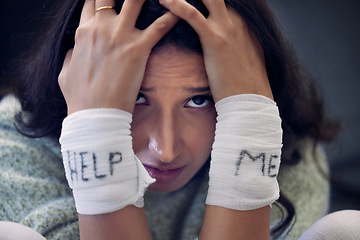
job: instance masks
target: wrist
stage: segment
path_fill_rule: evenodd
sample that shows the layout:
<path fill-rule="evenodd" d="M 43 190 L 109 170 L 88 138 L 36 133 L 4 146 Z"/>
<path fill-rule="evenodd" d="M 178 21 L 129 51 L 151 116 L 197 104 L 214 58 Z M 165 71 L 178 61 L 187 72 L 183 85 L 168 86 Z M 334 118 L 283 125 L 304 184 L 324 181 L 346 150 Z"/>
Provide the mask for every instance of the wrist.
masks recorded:
<path fill-rule="evenodd" d="M 69 116 L 64 120 L 62 132 L 60 140 L 64 166 L 69 185 L 73 190 L 76 206 L 79 213 L 87 215 L 100 214 L 112 212 L 123 208 L 129 205 L 134 205 L 139 207 L 143 207 L 143 195 L 147 186 L 153 182 L 141 163 L 135 155 L 132 149 L 132 139 L 130 133 L 130 125 L 132 118 L 131 113 L 116 109 L 91 109 L 77 112 Z"/>
<path fill-rule="evenodd" d="M 218 119 L 212 153 L 210 172 L 209 190 L 206 204 L 220 206 L 237 210 L 248 210 L 255 209 L 269 205 L 279 197 L 279 189 L 276 177 L 279 169 L 281 155 L 282 139 L 281 120 L 275 102 L 268 98 L 258 95 L 251 94 L 249 95 L 239 95 L 226 98 L 216 103 L 216 108 L 218 112 Z"/>

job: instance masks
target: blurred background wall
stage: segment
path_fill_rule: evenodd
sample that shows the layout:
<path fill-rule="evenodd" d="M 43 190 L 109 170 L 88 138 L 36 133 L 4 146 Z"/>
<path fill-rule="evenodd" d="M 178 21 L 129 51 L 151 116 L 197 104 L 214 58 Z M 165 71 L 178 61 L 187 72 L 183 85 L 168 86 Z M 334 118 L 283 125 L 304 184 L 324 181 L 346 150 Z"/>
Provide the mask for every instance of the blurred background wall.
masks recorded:
<path fill-rule="evenodd" d="M 325 99 L 327 109 L 330 114 L 336 118 L 343 120 L 344 128 L 337 140 L 331 144 L 325 147 L 331 167 L 333 180 L 332 191 L 332 210 L 347 208 L 353 208 L 360 209 L 360 13 L 360 0 L 346 0 L 342 1 L 336 0 L 267 0 L 274 11 L 285 34 L 295 49 L 301 62 L 317 79 Z"/>
<path fill-rule="evenodd" d="M 328 112 L 333 116 L 342 120 L 344 125 L 344 129 L 337 140 L 329 146 L 325 146 L 331 167 L 333 180 L 332 189 L 332 200 L 331 211 L 351 208 L 360 209 L 360 78 L 360 0 L 354 0 L 267 0 L 271 7 L 275 12 L 287 37 L 294 47 L 301 61 L 318 80 L 325 99 Z M 0 74 L 10 66 L 10 60 L 24 51 L 24 45 L 32 41 L 27 34 L 33 32 L 38 22 L 43 20 L 36 15 L 39 10 L 45 10 L 56 0 L 0 0 Z"/>

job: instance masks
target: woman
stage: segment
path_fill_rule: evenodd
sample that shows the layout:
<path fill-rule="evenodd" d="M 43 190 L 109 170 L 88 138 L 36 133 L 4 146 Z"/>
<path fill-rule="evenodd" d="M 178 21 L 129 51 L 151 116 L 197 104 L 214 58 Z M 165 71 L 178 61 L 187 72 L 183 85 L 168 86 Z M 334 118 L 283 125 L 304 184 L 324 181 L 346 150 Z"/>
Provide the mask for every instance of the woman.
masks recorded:
<path fill-rule="evenodd" d="M 329 141 L 335 134 L 337 125 L 327 120 L 312 82 L 301 70 L 282 39 L 270 12 L 263 1 L 211 1 L 188 3 L 184 1 L 137 1 L 87 0 L 61 4 L 43 42 L 37 50 L 38 57 L 32 57 L 22 76 L 27 78 L 26 93 L 19 91 L 23 112 L 17 116 L 17 127 L 25 135 L 36 137 L 45 136 L 60 137 L 62 156 L 68 182 L 73 191 L 79 217 L 80 237 L 86 239 L 108 239 L 112 237 L 146 239 L 152 236 L 156 239 L 186 239 L 199 236 L 205 239 L 262 239 L 270 237 L 296 239 L 314 221 L 326 211 L 327 182 L 319 172 L 319 168 L 324 170 L 324 157 L 315 146 L 318 140 Z M 49 238 L 77 238 L 77 221 L 68 189 L 59 173 L 61 168 L 55 160 L 44 168 L 49 168 L 47 174 L 35 167 L 36 175 L 48 180 L 41 185 L 41 196 L 36 195 L 34 202 L 51 203 L 46 207 L 61 215 L 60 219 L 29 211 L 35 203 L 31 203 L 19 217 L 11 218 L 12 207 L 6 206 L 6 219 L 27 225 L 40 224 L 37 230 Z M 40 140 L 40 145 L 32 148 L 48 149 L 41 158 L 45 159 L 49 156 L 56 159 L 58 145 Z M 276 179 L 278 174 L 282 142 L 281 169 L 279 178 L 282 194 L 278 201 L 278 185 Z M 49 222 L 52 227 L 48 228 L 40 222 Z M 283 139 L 279 119 L 279 112 L 282 121 Z M 41 162 L 31 158 L 30 163 Z M 9 194 L 7 204 L 14 195 Z M 208 180 L 209 160 L 211 165 Z M 56 178 L 48 173 L 57 173 Z"/>

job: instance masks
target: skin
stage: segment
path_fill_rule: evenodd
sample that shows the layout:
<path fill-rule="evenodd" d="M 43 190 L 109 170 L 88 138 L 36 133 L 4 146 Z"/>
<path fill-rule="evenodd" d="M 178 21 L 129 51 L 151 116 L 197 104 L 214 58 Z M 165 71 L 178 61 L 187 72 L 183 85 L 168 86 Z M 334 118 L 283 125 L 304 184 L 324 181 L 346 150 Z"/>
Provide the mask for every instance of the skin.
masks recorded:
<path fill-rule="evenodd" d="M 119 16 L 112 8 L 95 13 L 95 9 L 104 6 L 115 6 L 114 0 L 86 0 L 83 10 L 79 27 L 76 33 L 75 47 L 67 55 L 58 81 L 68 106 L 69 113 L 91 108 L 118 108 L 139 116 L 149 114 L 151 122 L 157 119 L 145 110 L 148 106 L 135 106 L 137 97 L 141 87 L 152 87 L 147 80 L 154 80 L 155 73 L 150 70 L 146 71 L 146 64 L 161 59 L 155 54 L 149 59 L 152 48 L 176 23 L 180 17 L 188 22 L 199 35 L 204 54 L 203 61 L 211 93 L 215 102 L 228 96 L 247 93 L 261 94 L 272 99 L 272 95 L 267 76 L 262 49 L 244 21 L 233 9 L 227 8 L 222 0 L 203 0 L 210 13 L 209 17 L 205 18 L 194 8 L 183 0 L 161 0 L 161 4 L 170 11 L 158 19 L 146 29 L 141 31 L 135 28 L 135 23 L 144 0 L 126 0 Z M 150 107 L 159 111 L 158 120 L 163 123 L 156 135 L 150 131 L 142 140 L 134 131 L 133 136 L 139 139 L 139 143 L 134 143 L 134 147 L 139 156 L 151 156 L 151 163 L 160 164 L 167 159 L 173 159 L 173 164 L 186 164 L 185 158 L 175 156 L 188 154 L 181 134 L 179 139 L 175 138 L 177 130 L 172 128 L 178 118 L 183 119 L 188 116 L 187 111 L 182 108 L 180 103 L 183 98 L 182 92 L 171 100 L 168 105 L 163 103 L 159 97 L 150 94 L 149 98 L 153 100 Z M 266 207 L 249 211 L 237 211 L 215 206 L 207 206 L 200 237 L 202 239 L 269 239 L 270 208 Z M 143 208 L 129 206 L 116 212 L 100 215 L 79 215 L 80 235 L 81 239 L 151 239 L 150 233 Z M 165 138 L 164 129 L 172 129 L 173 133 L 170 140 L 172 147 L 166 148 L 161 137 Z M 186 181 L 185 176 L 179 183 L 166 190 L 176 189 Z M 155 148 L 161 149 L 163 156 L 156 156 Z M 164 87 L 174 87 L 169 80 Z M 146 165 L 149 159 L 141 157 Z M 164 70 L 158 74 L 166 75 Z M 166 158 L 164 154 L 174 156 Z M 193 174 L 188 173 L 186 178 Z M 163 92 L 163 88 L 157 90 Z M 133 127 L 137 126 L 135 121 Z"/>
<path fill-rule="evenodd" d="M 207 99 L 207 95 L 211 95 L 202 56 L 195 53 L 179 49 L 173 46 L 166 46 L 158 52 L 150 55 L 133 117 L 132 130 L 134 152 L 145 166 L 151 166 L 158 169 L 176 169 L 182 167 L 181 173 L 175 180 L 168 183 L 156 182 L 149 187 L 150 190 L 167 192 L 176 190 L 185 185 L 199 170 L 207 160 L 210 154 L 214 136 L 216 117 L 216 113 L 212 99 Z"/>

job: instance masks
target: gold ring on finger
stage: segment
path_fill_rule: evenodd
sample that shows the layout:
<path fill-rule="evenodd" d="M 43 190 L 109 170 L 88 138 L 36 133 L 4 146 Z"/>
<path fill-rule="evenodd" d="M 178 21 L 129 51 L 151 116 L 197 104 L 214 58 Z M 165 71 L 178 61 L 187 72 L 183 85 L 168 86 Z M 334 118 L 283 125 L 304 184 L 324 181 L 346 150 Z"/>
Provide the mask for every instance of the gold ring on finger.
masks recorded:
<path fill-rule="evenodd" d="M 102 10 L 110 9 L 114 9 L 114 7 L 112 6 L 103 6 L 98 8 L 95 10 L 95 14 L 96 13 Z"/>

